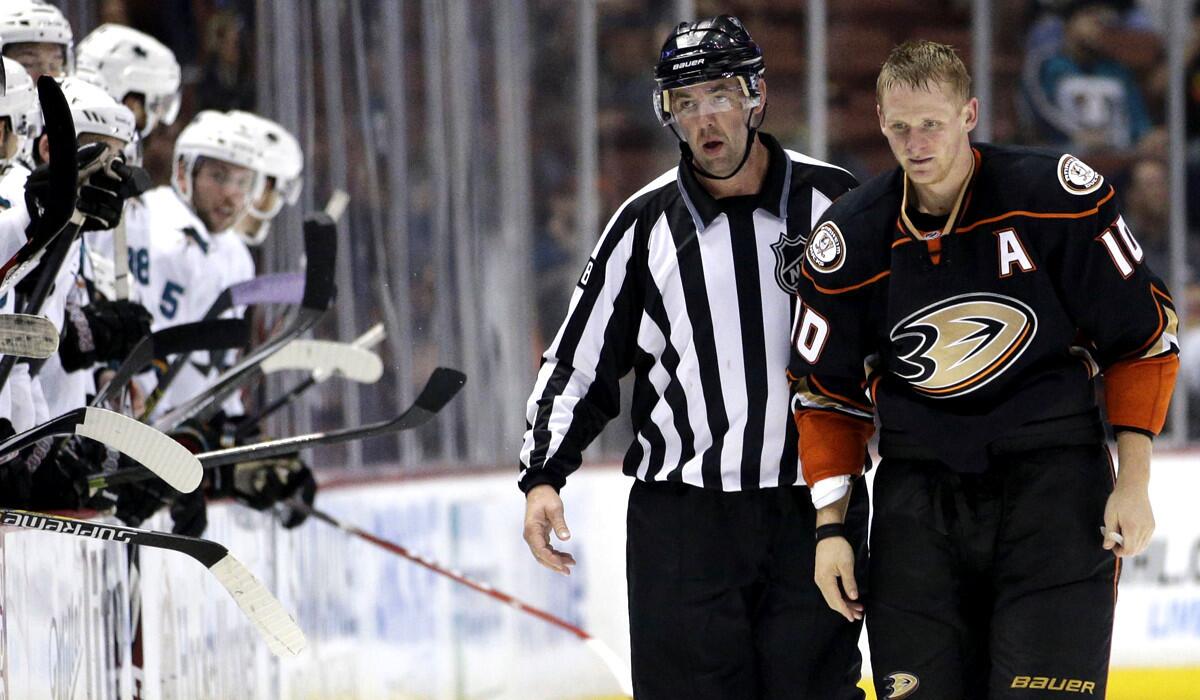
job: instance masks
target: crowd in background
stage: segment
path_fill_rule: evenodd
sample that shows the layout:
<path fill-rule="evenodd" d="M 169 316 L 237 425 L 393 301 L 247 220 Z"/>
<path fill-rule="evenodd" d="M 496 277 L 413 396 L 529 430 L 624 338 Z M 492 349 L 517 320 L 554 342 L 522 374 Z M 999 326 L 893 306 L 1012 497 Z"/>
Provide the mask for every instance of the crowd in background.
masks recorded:
<path fill-rule="evenodd" d="M 1170 0 L 994 0 L 992 131 L 994 141 L 1067 150 L 1087 159 L 1115 184 L 1126 216 L 1156 270 L 1168 277 L 1173 265 L 1184 265 L 1190 285 L 1182 291 L 1191 318 L 1200 312 L 1196 267 L 1200 262 L 1200 196 L 1189 198 L 1187 254 L 1183 261 L 1168 256 L 1168 177 L 1165 111 L 1167 89 L 1165 31 Z M 597 221 L 581 221 L 578 206 L 579 71 L 576 4 L 550 0 L 524 0 L 529 52 L 527 83 L 532 188 L 534 320 L 530 372 L 555 331 L 591 243 L 617 206 L 652 175 L 670 168 L 678 158 L 674 137 L 659 126 L 650 108 L 651 72 L 660 39 L 677 20 L 674 3 L 610 0 L 597 1 L 598 81 L 596 98 L 599 145 Z M 905 38 L 927 38 L 955 45 L 971 63 L 971 3 L 967 0 L 857 0 L 828 3 L 829 159 L 865 179 L 894 166 L 875 118 L 874 77 L 889 48 Z M 259 3 L 245 0 L 63 0 L 93 22 L 122 22 L 156 36 L 174 49 L 184 68 L 184 102 L 177 128 L 199 109 L 255 109 Z M 804 1 L 696 0 L 697 17 L 729 12 L 741 16 L 769 58 L 766 73 L 772 91 L 765 128 L 789 147 L 803 151 L 807 145 L 806 9 Z M 433 168 L 427 152 L 412 160 L 407 191 L 409 250 L 407 297 L 413 314 L 416 375 L 437 362 L 438 350 L 431 334 L 438 303 Z M 429 74 L 422 51 L 424 1 L 404 2 L 406 66 L 386 66 L 376 40 L 366 43 L 366 61 L 373 86 L 389 79 L 389 71 L 405 70 L 412 104 L 406 130 L 410 148 L 418 149 L 430 133 L 419 101 L 429 95 Z M 451 47 L 446 54 L 456 60 L 473 55 L 472 74 L 484 94 L 477 111 L 481 160 L 495 165 L 498 156 L 485 146 L 497 135 L 492 109 L 496 70 L 488 60 L 496 40 L 487 25 L 498 1 L 470 5 L 473 39 L 469 54 Z M 1186 98 L 1189 192 L 1200 191 L 1200 19 L 1193 10 L 1188 47 Z M 146 165 L 159 181 L 164 181 L 174 132 L 155 135 L 147 148 Z M 485 212 L 476 223 L 490 228 L 495 177 L 472 178 Z M 368 195 L 365 168 L 350 167 L 351 192 L 361 203 Z M 318 187 L 327 146 L 318 138 L 307 155 Z M 389 118 L 381 96 L 366 99 L 372 125 Z M 351 165 L 367 158 L 360 137 L 347 139 Z M 363 5 L 369 34 L 378 37 L 378 7 Z M 355 293 L 370 299 L 370 275 L 364 275 Z M 354 46 L 343 46 L 343 65 L 352 65 Z M 319 100 L 316 105 L 317 133 L 324 118 Z M 384 144 L 379 163 L 392 158 Z M 605 445 L 621 450 L 620 438 Z"/>

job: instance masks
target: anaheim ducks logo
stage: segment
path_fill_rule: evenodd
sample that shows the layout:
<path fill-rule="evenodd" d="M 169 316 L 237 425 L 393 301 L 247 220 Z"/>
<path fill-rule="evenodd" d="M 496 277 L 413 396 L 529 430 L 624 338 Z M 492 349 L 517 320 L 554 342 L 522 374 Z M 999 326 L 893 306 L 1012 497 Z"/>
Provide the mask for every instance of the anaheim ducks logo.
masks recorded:
<path fill-rule="evenodd" d="M 1058 163 L 1058 177 L 1065 190 L 1072 194 L 1079 195 L 1089 194 L 1097 190 L 1103 182 L 1103 176 L 1078 158 L 1069 154 L 1063 154 Z"/>
<path fill-rule="evenodd" d="M 906 380 L 919 393 L 938 398 L 961 396 L 980 388 L 1002 373 L 1020 357 L 1036 335 L 1037 319 L 1031 308 L 1016 299 L 998 294 L 974 293 L 953 297 L 933 304 L 911 315 L 893 328 L 890 336 L 898 363 L 894 373 Z"/>
<path fill-rule="evenodd" d="M 890 685 L 890 690 L 885 700 L 900 700 L 909 696 L 919 688 L 919 680 L 915 675 L 907 673 L 898 672 L 890 674 L 886 677 L 887 681 Z"/>

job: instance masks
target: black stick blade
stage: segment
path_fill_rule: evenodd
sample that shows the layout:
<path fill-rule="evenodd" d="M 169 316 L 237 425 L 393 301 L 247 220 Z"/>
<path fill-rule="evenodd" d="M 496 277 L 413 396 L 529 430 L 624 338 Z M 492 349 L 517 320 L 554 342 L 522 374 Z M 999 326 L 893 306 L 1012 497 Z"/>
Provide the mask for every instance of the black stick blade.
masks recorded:
<path fill-rule="evenodd" d="M 305 255 L 306 259 L 305 284 L 302 306 L 312 309 L 325 310 L 332 304 L 335 296 L 335 278 L 337 251 L 337 235 L 336 222 L 322 211 L 308 215 L 304 220 Z"/>
<path fill-rule="evenodd" d="M 467 376 L 460 371 L 451 368 L 437 367 L 416 400 L 415 405 L 432 413 L 437 413 L 456 396 L 466 382 Z"/>
<path fill-rule="evenodd" d="M 76 157 L 77 145 L 74 123 L 69 106 L 59 84 L 51 76 L 43 75 L 37 81 L 38 94 L 44 121 L 44 129 L 49 141 L 49 157 L 50 179 L 53 195 L 44 205 L 45 209 L 39 222 L 39 235 L 54 235 L 65 226 L 74 212 L 76 202 L 78 169 Z"/>

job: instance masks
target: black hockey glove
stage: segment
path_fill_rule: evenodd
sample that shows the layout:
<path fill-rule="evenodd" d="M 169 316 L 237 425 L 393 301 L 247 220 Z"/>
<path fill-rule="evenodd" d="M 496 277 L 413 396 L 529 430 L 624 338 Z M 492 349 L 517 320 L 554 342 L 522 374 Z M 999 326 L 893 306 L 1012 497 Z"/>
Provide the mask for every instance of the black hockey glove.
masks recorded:
<path fill-rule="evenodd" d="M 222 466 L 219 470 L 213 489 L 215 495 L 235 498 L 241 503 L 257 510 L 266 510 L 297 496 L 307 504 L 312 505 L 317 489 L 317 484 L 310 469 L 295 455 Z M 289 510 L 283 514 L 283 527 L 292 528 L 304 522 L 307 514 Z"/>
<path fill-rule="evenodd" d="M 69 372 L 89 367 L 99 362 L 123 361 L 135 345 L 150 333 L 152 318 L 149 312 L 139 304 L 126 300 L 110 301 L 98 300 L 86 306 L 67 303 L 65 333 L 59 352 L 63 368 Z"/>
<path fill-rule="evenodd" d="M 172 520 L 172 533 L 193 537 L 200 537 L 204 532 L 207 526 L 207 520 L 206 499 L 201 489 L 189 493 L 176 495 L 170 506 L 169 512 Z"/>
<path fill-rule="evenodd" d="M 82 230 L 104 230 L 113 228 L 120 219 L 124 201 L 145 191 L 151 183 L 148 173 L 142 168 L 127 165 L 103 143 L 91 143 L 79 147 L 77 153 L 79 191 L 76 207 L 86 218 Z M 26 182 L 25 197 L 32 223 L 30 231 L 34 230 L 50 194 L 50 170 L 48 164 L 41 164 L 33 171 Z"/>
<path fill-rule="evenodd" d="M 149 175 L 144 169 L 126 164 L 119 158 L 114 158 L 103 168 L 92 173 L 81 182 L 76 207 L 86 218 L 82 227 L 83 231 L 106 230 L 114 228 L 120 221 L 125 200 L 139 195 L 148 189 L 151 183 Z"/>
<path fill-rule="evenodd" d="M 108 490 L 115 501 L 117 518 L 127 525 L 137 527 L 171 502 L 178 492 L 160 479 L 152 478 L 146 480 L 110 487 Z M 122 467 L 127 466 L 122 458 Z"/>

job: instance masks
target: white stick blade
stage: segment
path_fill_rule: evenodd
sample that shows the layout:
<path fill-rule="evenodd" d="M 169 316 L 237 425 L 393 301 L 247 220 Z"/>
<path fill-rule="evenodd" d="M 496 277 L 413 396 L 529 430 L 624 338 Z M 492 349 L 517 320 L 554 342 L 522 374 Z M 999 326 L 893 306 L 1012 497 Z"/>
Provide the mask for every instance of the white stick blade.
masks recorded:
<path fill-rule="evenodd" d="M 299 655 L 307 646 L 306 638 L 300 627 L 284 608 L 277 598 L 241 563 L 228 553 L 209 569 L 230 594 L 246 616 L 258 629 L 273 654 L 280 657 Z"/>
<path fill-rule="evenodd" d="M 593 637 L 585 641 L 586 646 L 594 652 L 604 663 L 617 681 L 623 693 L 630 698 L 634 696 L 631 678 L 631 672 L 623 660 L 607 645 L 599 639 Z"/>
<path fill-rule="evenodd" d="M 203 476 L 203 468 L 197 458 L 184 447 L 163 433 L 137 421 L 106 409 L 88 407 L 86 411 L 84 422 L 75 428 L 76 434 L 96 440 L 132 458 L 154 473 L 175 489 L 184 493 L 192 492 L 199 486 Z"/>
<path fill-rule="evenodd" d="M 334 191 L 326 205 L 325 212 L 332 220 L 336 222 L 340 219 L 349 203 L 351 197 L 344 191 L 339 189 Z"/>
<path fill-rule="evenodd" d="M 318 374 L 340 374 L 353 381 L 360 383 L 371 384 L 379 380 L 383 371 L 382 360 L 369 350 L 349 344 L 323 340 L 297 339 L 285 346 L 262 362 L 262 371 L 269 374 L 280 370 L 295 369 L 308 370 Z"/>
<path fill-rule="evenodd" d="M 0 318 L 0 354 L 43 359 L 48 357 L 57 351 L 59 343 L 59 333 L 51 321 L 43 316 L 19 314 L 2 314 Z"/>

